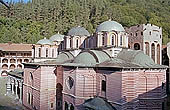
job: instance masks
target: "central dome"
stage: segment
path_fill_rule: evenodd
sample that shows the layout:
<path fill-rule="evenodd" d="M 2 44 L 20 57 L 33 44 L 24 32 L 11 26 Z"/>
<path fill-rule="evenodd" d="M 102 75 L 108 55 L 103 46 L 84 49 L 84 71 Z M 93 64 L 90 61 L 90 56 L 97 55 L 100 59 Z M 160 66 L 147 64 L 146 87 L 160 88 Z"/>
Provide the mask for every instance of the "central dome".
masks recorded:
<path fill-rule="evenodd" d="M 122 25 L 115 21 L 106 21 L 102 23 L 97 27 L 96 32 L 100 32 L 105 31 L 109 32 L 114 30 L 115 31 L 125 31 Z"/>
<path fill-rule="evenodd" d="M 68 35 L 71 36 L 90 36 L 90 33 L 83 27 L 79 26 L 77 27 L 73 27 L 73 28 L 69 30 Z"/>

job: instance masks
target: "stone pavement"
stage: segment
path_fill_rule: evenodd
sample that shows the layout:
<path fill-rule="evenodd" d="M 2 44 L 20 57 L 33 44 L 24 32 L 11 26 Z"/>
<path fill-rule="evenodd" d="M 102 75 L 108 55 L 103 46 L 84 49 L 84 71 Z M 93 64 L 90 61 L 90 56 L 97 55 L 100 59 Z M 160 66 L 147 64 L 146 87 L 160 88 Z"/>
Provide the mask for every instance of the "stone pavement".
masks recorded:
<path fill-rule="evenodd" d="M 15 99 L 15 97 L 11 95 L 12 96 L 6 96 L 6 85 L 7 77 L 0 77 L 0 110 L 28 110 L 26 108 L 22 106 L 22 103 L 21 105 L 17 99 Z"/>

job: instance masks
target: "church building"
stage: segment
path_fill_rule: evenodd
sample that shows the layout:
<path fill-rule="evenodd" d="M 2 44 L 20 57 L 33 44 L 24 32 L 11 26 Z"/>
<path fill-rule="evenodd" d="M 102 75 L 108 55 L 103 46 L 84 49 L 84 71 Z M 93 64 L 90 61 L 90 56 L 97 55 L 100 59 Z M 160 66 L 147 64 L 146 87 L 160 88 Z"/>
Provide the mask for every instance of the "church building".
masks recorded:
<path fill-rule="evenodd" d="M 52 40 L 42 39 L 36 43 L 34 52 L 35 56 L 40 56 L 40 50 L 44 48 L 46 54 L 42 57 L 46 60 L 39 60 L 28 63 L 24 63 L 25 68 L 24 71 L 23 94 L 23 104 L 30 109 L 37 110 L 87 110 L 98 109 L 92 105 L 99 101 L 103 106 L 112 110 L 144 110 L 148 109 L 155 110 L 160 110 L 165 109 L 166 87 L 166 71 L 167 67 L 156 63 L 157 60 L 152 59 L 144 52 L 139 49 L 135 50 L 129 48 L 129 37 L 122 25 L 115 21 L 105 21 L 99 25 L 92 36 L 85 28 L 80 26 L 74 27 L 67 32 L 69 33 L 62 38 L 64 39 L 59 46 L 50 41 Z M 60 37 L 62 37 L 57 35 L 56 40 Z M 55 56 L 53 55 L 53 48 Z"/>

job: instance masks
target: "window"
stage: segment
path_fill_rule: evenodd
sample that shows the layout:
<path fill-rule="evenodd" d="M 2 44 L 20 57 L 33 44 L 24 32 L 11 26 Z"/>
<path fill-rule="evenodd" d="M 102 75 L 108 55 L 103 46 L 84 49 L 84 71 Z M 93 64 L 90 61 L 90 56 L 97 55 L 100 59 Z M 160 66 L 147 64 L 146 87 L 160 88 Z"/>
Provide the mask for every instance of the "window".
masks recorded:
<path fill-rule="evenodd" d="M 52 49 L 52 57 L 54 57 L 54 49 Z"/>
<path fill-rule="evenodd" d="M 74 108 L 73 104 L 71 104 L 70 109 L 70 110 L 74 110 Z"/>
<path fill-rule="evenodd" d="M 145 51 L 146 49 L 145 54 L 149 56 L 149 43 L 147 42 L 145 42 Z"/>
<path fill-rule="evenodd" d="M 80 47 L 79 46 L 78 42 L 79 42 L 78 38 L 76 41 L 76 48 Z"/>
<path fill-rule="evenodd" d="M 28 96 L 27 100 L 28 99 L 27 101 L 29 105 L 31 100 L 29 99 L 31 99 L 30 94 L 30 93 L 26 94 L 28 95 L 27 98 Z"/>
<path fill-rule="evenodd" d="M 151 31 L 149 33 L 151 36 Z"/>
<path fill-rule="evenodd" d="M 74 82 L 73 78 L 69 76 L 66 83 L 67 83 L 68 88 L 71 89 L 73 86 Z"/>
<path fill-rule="evenodd" d="M 72 48 L 72 39 L 70 37 L 70 48 Z"/>
<path fill-rule="evenodd" d="M 69 103 L 65 102 L 65 110 L 68 110 L 68 104 Z"/>
<path fill-rule="evenodd" d="M 143 32 L 141 32 L 141 35 L 143 35 Z"/>
<path fill-rule="evenodd" d="M 104 47 L 105 41 L 105 37 L 103 35 L 102 40 L 102 44 Z"/>
<path fill-rule="evenodd" d="M 123 41 L 121 40 L 123 40 L 121 35 L 120 37 L 120 45 L 122 45 Z"/>
<path fill-rule="evenodd" d="M 41 48 L 39 48 L 39 57 L 41 57 Z"/>
<path fill-rule="evenodd" d="M 54 107 L 53 103 L 51 103 L 50 108 L 53 108 Z"/>
<path fill-rule="evenodd" d="M 46 57 L 48 57 L 48 48 L 46 48 Z"/>
<path fill-rule="evenodd" d="M 114 36 L 112 34 L 112 45 L 114 45 Z"/>
<path fill-rule="evenodd" d="M 151 48 L 151 56 L 154 61 L 155 61 L 155 45 L 156 44 L 152 43 Z"/>
<path fill-rule="evenodd" d="M 136 33 L 136 37 L 138 34 L 139 33 Z"/>
<path fill-rule="evenodd" d="M 102 91 L 106 92 L 106 81 L 104 80 L 102 80 Z"/>
<path fill-rule="evenodd" d="M 160 64 L 160 45 L 158 43 L 157 48 L 157 64 Z"/>
<path fill-rule="evenodd" d="M 135 43 L 134 46 L 135 51 L 136 50 L 140 50 L 140 44 L 139 43 Z"/>

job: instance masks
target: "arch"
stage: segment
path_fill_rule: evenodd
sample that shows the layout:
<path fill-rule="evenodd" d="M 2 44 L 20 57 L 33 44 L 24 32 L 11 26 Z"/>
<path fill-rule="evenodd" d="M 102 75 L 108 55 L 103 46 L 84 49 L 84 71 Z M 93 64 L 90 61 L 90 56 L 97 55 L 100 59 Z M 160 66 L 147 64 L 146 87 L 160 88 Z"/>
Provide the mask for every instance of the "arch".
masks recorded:
<path fill-rule="evenodd" d="M 155 62 L 155 45 L 156 44 L 152 43 L 151 48 L 151 57 Z"/>
<path fill-rule="evenodd" d="M 10 63 L 16 63 L 16 60 L 14 59 L 10 59 Z"/>
<path fill-rule="evenodd" d="M 64 108 L 66 109 L 63 110 L 68 110 L 68 106 L 69 107 L 67 102 L 65 100 L 64 104 Z"/>
<path fill-rule="evenodd" d="M 73 41 L 72 43 L 72 38 L 70 38 L 70 48 L 72 48 L 72 47 Z"/>
<path fill-rule="evenodd" d="M 1 76 L 7 76 L 7 71 L 3 70 L 5 71 L 2 71 Z"/>
<path fill-rule="evenodd" d="M 123 36 L 120 36 L 120 46 L 124 45 L 123 44 Z"/>
<path fill-rule="evenodd" d="M 62 104 L 63 106 L 62 101 L 62 94 L 63 86 L 59 83 L 57 83 L 56 88 L 56 109 L 58 110 L 62 110 Z"/>
<path fill-rule="evenodd" d="M 74 106 L 71 102 L 70 106 L 70 110 L 74 110 Z"/>
<path fill-rule="evenodd" d="M 17 63 L 22 63 L 22 59 L 17 59 Z"/>
<path fill-rule="evenodd" d="M 149 56 L 149 50 L 150 52 L 149 47 L 149 43 L 147 42 L 145 42 L 145 54 Z"/>
<path fill-rule="evenodd" d="M 79 39 L 76 39 L 76 48 L 79 48 Z"/>
<path fill-rule="evenodd" d="M 105 44 L 105 38 L 106 37 L 102 36 L 102 46 L 106 45 Z"/>
<path fill-rule="evenodd" d="M 157 48 L 157 64 L 160 64 L 160 45 L 158 43 Z"/>
<path fill-rule="evenodd" d="M 41 47 L 40 49 L 39 47 L 38 52 L 39 57 L 41 57 Z"/>
<path fill-rule="evenodd" d="M 2 65 L 2 69 L 8 69 L 8 65 L 7 64 L 3 64 L 5 65 Z"/>
<path fill-rule="evenodd" d="M 46 57 L 48 57 L 48 48 L 46 48 Z"/>
<path fill-rule="evenodd" d="M 9 68 L 11 69 L 15 69 L 16 66 L 13 64 L 11 64 Z"/>
<path fill-rule="evenodd" d="M 22 69 L 22 65 L 20 64 L 18 64 L 17 67 L 18 69 Z"/>
<path fill-rule="evenodd" d="M 134 46 L 134 50 L 140 50 L 140 44 L 139 43 L 135 43 Z"/>
<path fill-rule="evenodd" d="M 24 62 L 28 63 L 29 61 L 29 59 L 24 59 Z"/>
<path fill-rule="evenodd" d="M 3 58 L 2 63 L 8 63 L 8 59 L 4 59 Z"/>

